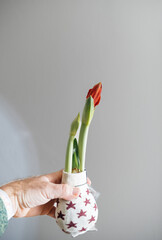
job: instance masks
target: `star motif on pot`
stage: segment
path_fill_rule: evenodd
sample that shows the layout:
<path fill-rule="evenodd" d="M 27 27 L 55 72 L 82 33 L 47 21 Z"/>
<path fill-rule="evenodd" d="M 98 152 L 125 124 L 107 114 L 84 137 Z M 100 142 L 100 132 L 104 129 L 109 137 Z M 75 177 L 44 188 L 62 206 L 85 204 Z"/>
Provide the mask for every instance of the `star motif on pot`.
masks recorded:
<path fill-rule="evenodd" d="M 95 217 L 91 216 L 91 219 L 87 220 L 89 221 L 89 224 L 94 221 L 95 221 Z"/>
<path fill-rule="evenodd" d="M 82 217 L 83 216 L 87 217 L 86 216 L 86 211 L 80 210 L 80 213 L 76 213 L 78 214 L 78 218 Z"/>
<path fill-rule="evenodd" d="M 82 228 L 82 229 L 78 231 L 81 232 L 86 231 L 88 229 L 83 227 Z"/>
<path fill-rule="evenodd" d="M 97 209 L 97 205 L 95 203 L 94 206 L 95 212 Z"/>
<path fill-rule="evenodd" d="M 82 198 L 81 193 L 79 195 L 80 198 Z"/>
<path fill-rule="evenodd" d="M 89 195 L 90 192 L 88 188 L 87 189 L 86 193 L 87 191 L 87 195 Z"/>
<path fill-rule="evenodd" d="M 67 202 L 66 206 L 67 204 L 67 209 L 66 207 L 67 210 L 71 208 L 76 209 L 75 207 L 76 203 L 73 203 L 71 200 L 69 204 Z"/>
<path fill-rule="evenodd" d="M 89 203 L 90 205 L 90 199 L 85 198 L 87 199 L 84 201 L 86 207 Z"/>
<path fill-rule="evenodd" d="M 68 229 L 72 227 L 77 228 L 76 224 L 77 226 L 77 223 L 73 223 L 72 220 L 69 224 L 65 224 L 68 226 Z"/>
<path fill-rule="evenodd" d="M 61 210 L 58 214 L 58 217 L 56 218 L 62 218 L 60 219 L 64 220 L 65 213 L 64 215 Z"/>

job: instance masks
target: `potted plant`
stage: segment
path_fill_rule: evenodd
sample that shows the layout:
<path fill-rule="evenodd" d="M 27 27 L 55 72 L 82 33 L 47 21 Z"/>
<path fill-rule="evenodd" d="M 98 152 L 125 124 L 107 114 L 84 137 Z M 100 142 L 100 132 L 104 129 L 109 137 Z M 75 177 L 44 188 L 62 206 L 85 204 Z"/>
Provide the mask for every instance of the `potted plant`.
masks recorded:
<path fill-rule="evenodd" d="M 96 84 L 93 88 L 89 90 L 87 95 L 85 105 L 83 110 L 80 131 L 78 141 L 75 136 L 79 127 L 80 123 L 80 114 L 78 113 L 77 117 L 73 121 L 71 125 L 69 137 L 67 145 L 66 154 L 65 167 L 62 178 L 62 183 L 70 184 L 71 186 L 80 187 L 80 194 L 78 198 L 71 201 L 60 199 L 59 198 L 56 210 L 56 222 L 65 233 L 70 233 L 74 237 L 80 234 L 82 234 L 90 230 L 95 230 L 95 224 L 97 220 L 98 216 L 98 208 L 95 200 L 93 195 L 90 190 L 89 186 L 87 184 L 87 180 L 85 166 L 85 161 L 87 141 L 89 128 L 91 121 L 93 117 L 96 106 L 100 103 L 102 87 L 101 81 L 100 83 Z"/>

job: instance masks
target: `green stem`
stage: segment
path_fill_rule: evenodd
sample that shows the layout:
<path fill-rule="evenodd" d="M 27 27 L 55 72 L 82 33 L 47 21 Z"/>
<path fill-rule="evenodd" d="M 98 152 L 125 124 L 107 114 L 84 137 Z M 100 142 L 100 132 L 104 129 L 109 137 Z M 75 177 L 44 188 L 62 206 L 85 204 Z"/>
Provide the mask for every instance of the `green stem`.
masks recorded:
<path fill-rule="evenodd" d="M 88 135 L 89 125 L 87 125 L 82 122 L 80 130 L 79 138 L 79 142 L 78 144 L 79 148 L 79 152 L 80 166 L 80 170 L 81 172 L 85 170 L 85 159 L 86 151 L 87 139 Z"/>
<path fill-rule="evenodd" d="M 72 171 L 72 162 L 73 148 L 73 144 L 74 136 L 69 136 L 68 142 L 67 145 L 66 155 L 65 166 L 65 172 L 71 173 Z"/>

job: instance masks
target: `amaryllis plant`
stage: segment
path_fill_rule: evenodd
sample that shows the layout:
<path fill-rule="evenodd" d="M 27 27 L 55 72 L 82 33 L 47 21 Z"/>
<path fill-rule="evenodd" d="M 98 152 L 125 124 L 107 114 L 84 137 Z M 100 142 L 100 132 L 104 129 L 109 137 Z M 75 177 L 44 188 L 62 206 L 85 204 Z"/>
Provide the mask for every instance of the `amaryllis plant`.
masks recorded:
<path fill-rule="evenodd" d="M 66 153 L 65 170 L 65 172 L 72 173 L 83 172 L 85 169 L 85 161 L 86 149 L 88 133 L 90 124 L 94 114 L 95 108 L 99 103 L 101 98 L 102 85 L 101 82 L 97 84 L 90 90 L 89 89 L 86 99 L 85 105 L 83 111 L 81 125 L 78 142 L 75 136 L 76 134 L 80 124 L 80 116 L 79 112 L 77 116 L 74 120 L 71 125 L 69 138 L 68 141 Z"/>
<path fill-rule="evenodd" d="M 69 184 L 72 186 L 78 187 L 79 185 L 80 190 L 80 194 L 78 198 L 68 201 L 63 199 L 59 199 L 57 203 L 56 214 L 56 222 L 63 232 L 70 234 L 74 237 L 84 233 L 88 231 L 96 230 L 95 225 L 97 221 L 98 215 L 98 209 L 96 201 L 90 188 L 87 184 L 85 165 L 85 161 L 86 147 L 89 127 L 94 114 L 95 108 L 100 102 L 101 96 L 102 84 L 98 82 L 93 88 L 89 90 L 87 95 L 85 105 L 83 111 L 79 137 L 78 142 L 75 136 L 80 124 L 80 115 L 79 113 L 71 124 L 70 133 L 67 146 L 66 154 L 65 169 L 62 176 L 62 183 Z"/>

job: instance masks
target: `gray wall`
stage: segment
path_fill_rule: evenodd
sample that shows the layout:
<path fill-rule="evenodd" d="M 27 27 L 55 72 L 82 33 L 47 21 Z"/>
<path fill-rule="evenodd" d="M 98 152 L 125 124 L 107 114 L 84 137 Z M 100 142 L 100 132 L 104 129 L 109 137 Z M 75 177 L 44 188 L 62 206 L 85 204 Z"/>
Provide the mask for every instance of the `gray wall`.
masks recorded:
<path fill-rule="evenodd" d="M 37 0 L 33 1 L 15 0 L 0 0 L 0 162 L 0 185 L 13 179 L 46 173 L 63 168 L 64 164 L 66 146 L 70 124 L 77 113 L 82 111 L 87 90 L 100 80 L 103 84 L 102 100 L 96 111 L 89 132 L 86 167 L 93 186 L 101 193 L 98 203 L 99 207 L 98 232 L 90 233 L 78 237 L 78 239 L 145 240 L 162 240 L 162 234 L 162 109 L 161 105 L 162 97 L 162 1 L 145 1 L 61 0 Z M 60 231 L 52 218 L 46 216 L 26 219 L 12 219 L 5 234 L 2 239 L 7 240 L 12 239 L 21 240 L 36 239 L 34 240 L 67 239 L 71 238 Z"/>

